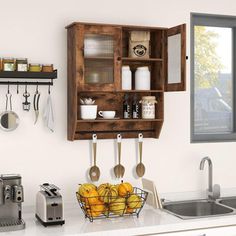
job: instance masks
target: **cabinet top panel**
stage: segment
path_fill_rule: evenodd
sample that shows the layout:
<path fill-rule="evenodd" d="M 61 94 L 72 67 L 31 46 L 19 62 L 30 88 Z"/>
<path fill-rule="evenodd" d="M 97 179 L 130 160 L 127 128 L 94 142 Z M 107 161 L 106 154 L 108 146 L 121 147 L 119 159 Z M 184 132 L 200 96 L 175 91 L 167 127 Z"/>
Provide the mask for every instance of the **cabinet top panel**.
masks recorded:
<path fill-rule="evenodd" d="M 74 22 L 65 27 L 67 29 L 77 25 L 81 25 L 79 24 L 85 25 L 102 26 L 106 26 L 121 27 L 128 30 L 129 29 L 138 29 L 142 30 L 143 29 L 148 30 L 146 29 L 155 30 L 166 30 L 169 28 L 161 27 L 147 26 L 143 26 L 127 25 L 110 24 L 100 23 L 96 23 L 80 22 Z"/>

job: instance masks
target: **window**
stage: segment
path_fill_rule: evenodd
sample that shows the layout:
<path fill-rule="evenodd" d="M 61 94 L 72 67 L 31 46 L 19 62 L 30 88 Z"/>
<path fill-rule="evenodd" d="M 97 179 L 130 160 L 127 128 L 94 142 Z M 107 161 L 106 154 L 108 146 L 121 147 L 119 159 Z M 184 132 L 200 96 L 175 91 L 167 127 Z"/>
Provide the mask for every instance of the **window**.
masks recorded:
<path fill-rule="evenodd" d="M 236 90 L 234 81 L 236 81 L 235 65 L 236 47 L 235 37 L 236 33 L 236 17 L 230 16 L 226 16 L 212 15 L 192 13 L 191 16 L 191 142 L 207 142 L 236 140 L 236 128 L 235 124 L 236 114 L 236 107 L 235 96 Z"/>

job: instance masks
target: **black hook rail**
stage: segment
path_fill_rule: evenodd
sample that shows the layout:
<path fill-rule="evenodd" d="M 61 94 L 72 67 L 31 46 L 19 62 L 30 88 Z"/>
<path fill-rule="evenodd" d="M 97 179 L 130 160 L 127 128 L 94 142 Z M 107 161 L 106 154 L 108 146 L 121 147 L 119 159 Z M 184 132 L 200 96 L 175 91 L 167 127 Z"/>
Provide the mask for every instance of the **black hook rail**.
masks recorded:
<path fill-rule="evenodd" d="M 0 85 L 37 85 L 39 86 L 43 85 L 47 86 L 51 86 L 53 85 L 53 81 L 49 82 L 45 82 L 31 81 L 0 81 Z"/>
<path fill-rule="evenodd" d="M 26 71 L 28 72 L 9 71 L 0 71 L 0 85 L 18 85 L 16 86 L 23 85 L 35 85 L 42 86 L 40 85 L 52 86 L 53 84 L 53 80 L 57 78 L 57 70 L 52 71 L 54 72 L 34 72 Z M 17 80 L 16 82 L 16 79 L 24 79 L 24 81 L 20 80 L 22 81 Z M 5 79 L 11 79 L 10 81 Z M 51 80 L 49 81 L 44 81 L 46 80 Z"/>

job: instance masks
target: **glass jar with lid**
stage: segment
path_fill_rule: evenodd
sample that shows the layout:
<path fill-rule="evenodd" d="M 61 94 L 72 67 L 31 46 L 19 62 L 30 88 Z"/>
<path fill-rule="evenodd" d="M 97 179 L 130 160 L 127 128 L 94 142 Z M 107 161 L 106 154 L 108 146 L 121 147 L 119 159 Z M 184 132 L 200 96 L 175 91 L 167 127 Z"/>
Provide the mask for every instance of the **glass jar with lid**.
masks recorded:
<path fill-rule="evenodd" d="M 2 63 L 3 67 L 3 71 L 15 71 L 15 59 L 13 58 L 3 58 Z"/>
<path fill-rule="evenodd" d="M 20 72 L 24 71 L 28 71 L 28 62 L 27 58 L 17 58 L 16 61 L 16 70 L 18 71 L 22 71 Z"/>
<path fill-rule="evenodd" d="M 53 64 L 43 64 L 42 67 L 42 72 L 53 72 Z"/>
<path fill-rule="evenodd" d="M 157 102 L 156 97 L 154 96 L 143 96 L 141 101 L 140 102 L 142 105 L 142 119 L 155 119 L 155 105 Z"/>
<path fill-rule="evenodd" d="M 30 64 L 29 65 L 29 71 L 32 72 L 41 72 L 42 68 L 40 64 L 32 63 Z"/>

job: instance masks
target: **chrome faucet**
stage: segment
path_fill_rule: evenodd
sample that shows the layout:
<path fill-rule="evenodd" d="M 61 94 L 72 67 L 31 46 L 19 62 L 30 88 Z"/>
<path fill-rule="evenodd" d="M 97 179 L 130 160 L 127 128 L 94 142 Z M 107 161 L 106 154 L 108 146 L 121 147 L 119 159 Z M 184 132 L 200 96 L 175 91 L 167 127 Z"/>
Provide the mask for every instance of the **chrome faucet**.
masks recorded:
<path fill-rule="evenodd" d="M 209 157 L 205 157 L 201 160 L 200 165 L 200 170 L 202 170 L 204 169 L 204 165 L 207 160 L 209 166 L 208 179 L 208 188 L 207 192 L 208 196 L 209 199 L 214 200 L 220 197 L 220 185 L 216 184 L 213 187 L 213 167 L 211 159 Z"/>

